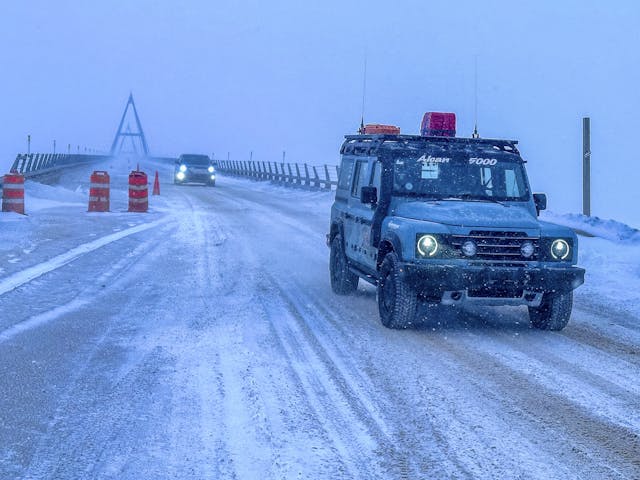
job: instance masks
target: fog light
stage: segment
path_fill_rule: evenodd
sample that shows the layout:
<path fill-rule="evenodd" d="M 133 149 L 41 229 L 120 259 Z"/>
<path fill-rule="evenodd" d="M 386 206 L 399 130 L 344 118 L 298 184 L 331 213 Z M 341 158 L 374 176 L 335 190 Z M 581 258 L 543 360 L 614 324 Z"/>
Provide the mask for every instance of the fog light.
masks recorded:
<path fill-rule="evenodd" d="M 182 172 L 178 172 L 176 175 L 176 178 L 179 180 L 184 180 L 185 176 L 186 175 Z"/>
<path fill-rule="evenodd" d="M 462 252 L 465 256 L 470 257 L 471 257 L 475 256 L 477 252 L 477 247 L 476 245 L 473 241 L 469 240 L 463 243 L 461 247 Z"/>
<path fill-rule="evenodd" d="M 530 258 L 534 253 L 535 249 L 533 244 L 531 242 L 527 241 L 522 244 L 520 249 L 522 256 L 526 258 Z"/>

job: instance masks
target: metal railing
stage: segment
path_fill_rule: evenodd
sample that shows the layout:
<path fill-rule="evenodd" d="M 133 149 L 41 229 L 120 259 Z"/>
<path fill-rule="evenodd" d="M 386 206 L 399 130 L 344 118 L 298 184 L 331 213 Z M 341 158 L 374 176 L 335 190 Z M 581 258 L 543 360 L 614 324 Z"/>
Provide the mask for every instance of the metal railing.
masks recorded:
<path fill-rule="evenodd" d="M 39 174 L 45 173 L 58 168 L 104 160 L 110 157 L 103 155 L 65 154 L 44 154 L 34 153 L 32 154 L 18 154 L 11 168 L 11 172 L 17 172 L 29 177 L 33 177 Z"/>
<path fill-rule="evenodd" d="M 44 154 L 35 153 L 31 154 L 18 154 L 9 172 L 15 173 L 19 173 L 28 178 L 33 178 L 50 173 L 62 168 L 105 160 L 111 157 L 104 155 L 70 154 Z M 3 173 L 0 173 L 0 188 L 2 188 L 2 183 Z"/>
<path fill-rule="evenodd" d="M 215 160 L 219 172 L 234 176 L 244 177 L 260 181 L 269 181 L 286 186 L 297 187 L 319 190 L 330 190 L 338 185 L 339 167 L 334 165 L 313 166 L 306 164 L 279 162 L 270 162 L 249 160 L 247 161 Z"/>

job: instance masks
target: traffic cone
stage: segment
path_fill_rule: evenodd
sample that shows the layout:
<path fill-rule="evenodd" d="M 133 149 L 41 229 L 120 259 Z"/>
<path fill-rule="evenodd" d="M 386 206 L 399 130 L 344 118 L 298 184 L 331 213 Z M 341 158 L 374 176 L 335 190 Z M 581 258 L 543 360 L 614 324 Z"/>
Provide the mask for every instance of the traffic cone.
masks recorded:
<path fill-rule="evenodd" d="M 155 178 L 154 183 L 152 195 L 160 195 L 160 188 L 158 171 L 156 170 L 155 174 Z"/>

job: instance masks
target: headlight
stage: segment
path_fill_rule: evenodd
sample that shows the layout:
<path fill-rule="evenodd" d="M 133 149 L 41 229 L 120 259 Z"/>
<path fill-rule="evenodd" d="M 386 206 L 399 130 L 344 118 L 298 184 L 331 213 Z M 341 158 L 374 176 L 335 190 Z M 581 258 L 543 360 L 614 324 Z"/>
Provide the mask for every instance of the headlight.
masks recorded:
<path fill-rule="evenodd" d="M 180 165 L 179 169 L 181 173 L 182 172 L 185 172 L 187 169 L 186 165 Z"/>
<path fill-rule="evenodd" d="M 178 180 L 184 180 L 185 176 L 185 174 L 181 171 L 177 173 L 176 176 Z"/>
<path fill-rule="evenodd" d="M 211 173 L 215 172 L 214 171 L 214 167 L 213 166 L 209 166 L 208 168 L 208 172 Z"/>
<path fill-rule="evenodd" d="M 557 239 L 552 242 L 550 250 L 551 255 L 553 259 L 558 260 L 564 260 L 568 258 L 571 252 L 571 249 L 569 244 L 566 240 L 562 239 Z"/>
<path fill-rule="evenodd" d="M 211 180 L 215 180 L 216 176 L 214 175 L 212 175 L 210 176 Z"/>
<path fill-rule="evenodd" d="M 417 252 L 419 256 L 426 257 L 433 257 L 437 253 L 438 249 L 438 242 L 436 238 L 432 235 L 425 234 L 427 235 L 420 235 L 417 240 L 416 247 Z"/>

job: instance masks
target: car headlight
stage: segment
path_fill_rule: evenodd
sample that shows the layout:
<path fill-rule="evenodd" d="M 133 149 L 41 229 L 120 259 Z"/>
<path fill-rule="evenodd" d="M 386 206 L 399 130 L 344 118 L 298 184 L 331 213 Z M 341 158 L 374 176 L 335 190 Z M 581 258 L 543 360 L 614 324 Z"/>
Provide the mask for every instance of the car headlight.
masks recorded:
<path fill-rule="evenodd" d="M 185 176 L 185 174 L 181 171 L 177 173 L 176 176 L 178 180 L 184 180 Z"/>
<path fill-rule="evenodd" d="M 187 169 L 186 165 L 180 165 L 179 169 L 181 173 L 182 172 L 185 172 Z"/>
<path fill-rule="evenodd" d="M 562 239 L 555 239 L 551 244 L 550 251 L 551 255 L 554 260 L 565 260 L 569 257 L 571 252 L 571 248 L 569 244 L 566 240 Z"/>
<path fill-rule="evenodd" d="M 212 175 L 210 176 L 211 180 L 215 180 L 216 176 L 214 175 Z"/>
<path fill-rule="evenodd" d="M 432 257 L 437 253 L 439 246 L 438 242 L 435 236 L 428 234 L 421 234 L 417 236 L 416 249 L 418 256 L 427 258 Z"/>
<path fill-rule="evenodd" d="M 208 172 L 211 173 L 215 172 L 214 171 L 214 167 L 213 166 L 209 166 L 208 168 Z"/>

